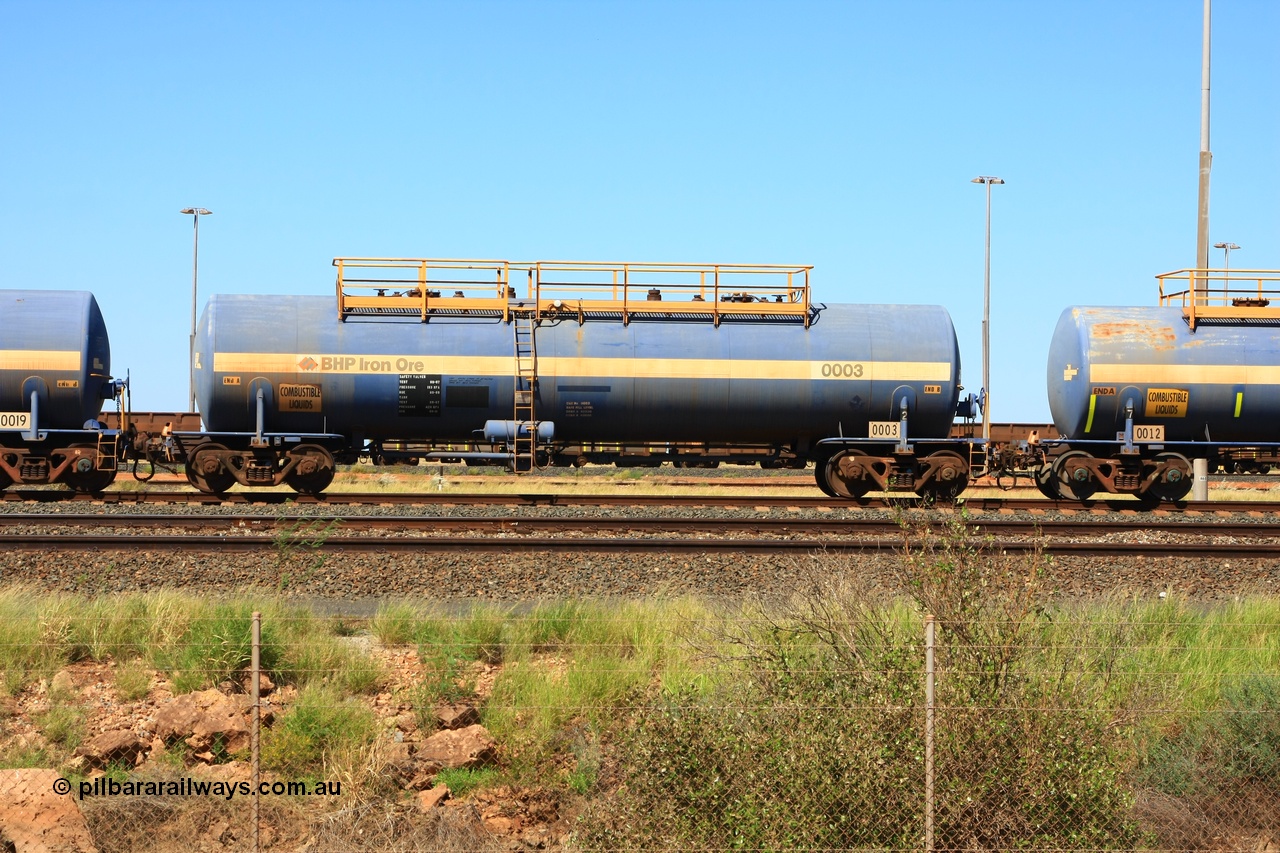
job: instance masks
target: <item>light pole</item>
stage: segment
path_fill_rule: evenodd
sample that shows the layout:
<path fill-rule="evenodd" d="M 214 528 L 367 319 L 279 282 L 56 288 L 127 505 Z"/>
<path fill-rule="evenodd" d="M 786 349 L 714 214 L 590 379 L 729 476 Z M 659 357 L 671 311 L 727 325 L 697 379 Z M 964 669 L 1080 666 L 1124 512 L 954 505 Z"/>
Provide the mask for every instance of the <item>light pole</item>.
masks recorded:
<path fill-rule="evenodd" d="M 194 362 L 197 314 L 198 249 L 199 218 L 203 215 L 209 215 L 212 211 L 199 207 L 189 207 L 181 210 L 180 214 L 193 215 L 194 231 L 193 256 L 193 271 L 190 338 L 189 347 L 189 399 L 190 411 L 196 412 L 194 378 Z"/>
<path fill-rule="evenodd" d="M 993 184 L 1003 185 L 1005 181 L 999 177 L 987 176 L 978 176 L 970 182 L 986 185 L 986 228 L 985 251 L 984 296 L 984 308 L 982 326 L 983 368 L 982 406 L 983 414 L 983 439 L 985 452 L 990 439 L 990 427 L 989 324 L 990 302 L 990 258 L 991 236 L 991 188 Z"/>
<path fill-rule="evenodd" d="M 1225 242 L 1219 242 L 1214 244 L 1214 248 L 1224 249 L 1224 297 L 1229 297 L 1229 255 L 1231 250 L 1241 249 L 1241 247 L 1233 243 Z"/>
<path fill-rule="evenodd" d="M 1229 255 L 1230 251 L 1240 249 L 1241 247 L 1233 243 L 1225 242 L 1219 242 L 1214 244 L 1214 248 L 1224 249 L 1224 270 L 1229 272 Z"/>

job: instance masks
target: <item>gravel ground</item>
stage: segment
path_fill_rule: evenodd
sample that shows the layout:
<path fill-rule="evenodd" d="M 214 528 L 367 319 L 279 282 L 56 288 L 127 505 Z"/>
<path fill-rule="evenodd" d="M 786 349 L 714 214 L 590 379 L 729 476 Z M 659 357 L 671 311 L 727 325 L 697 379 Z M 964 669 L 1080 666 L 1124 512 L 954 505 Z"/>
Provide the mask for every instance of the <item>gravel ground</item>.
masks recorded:
<path fill-rule="evenodd" d="M 887 589 L 895 589 L 899 557 L 892 552 L 854 556 L 764 557 L 749 555 L 674 555 L 651 557 L 597 553 L 516 555 L 317 553 L 297 548 L 277 550 L 268 555 L 105 552 L 90 561 L 83 556 L 18 552 L 0 555 L 0 584 L 22 583 L 42 590 L 92 594 L 177 588 L 194 592 L 236 593 L 251 590 L 304 598 L 376 604 L 380 600 L 425 600 L 457 603 L 479 601 L 510 603 L 577 597 L 649 597 L 694 595 L 708 598 L 788 595 L 815 573 L 854 572 Z M 1088 597 L 1110 594 L 1147 597 L 1163 592 L 1207 600 L 1280 592 L 1280 546 L 1274 559 L 1246 560 L 1054 557 L 1047 575 L 1053 588 L 1066 597 Z M 581 517 L 606 513 L 613 518 L 658 515 L 656 508 L 429 506 L 343 508 L 343 514 L 458 516 Z M 137 508 L 115 505 L 2 504 L 0 513 L 106 514 L 139 512 Z M 799 517 L 803 513 L 783 508 L 745 511 L 704 508 L 666 509 L 666 515 L 685 517 Z M 146 514 L 246 515 L 254 511 L 248 508 L 159 505 L 145 507 Z M 264 516 L 295 515 L 326 517 L 325 507 L 292 506 L 285 510 L 263 507 L 257 511 Z M 851 518 L 886 517 L 887 513 L 864 510 L 821 512 L 825 519 L 846 511 Z M 910 510 L 907 516 L 941 522 L 951 514 Z M 1134 519 L 1134 539 L 1149 535 L 1141 518 Z"/>

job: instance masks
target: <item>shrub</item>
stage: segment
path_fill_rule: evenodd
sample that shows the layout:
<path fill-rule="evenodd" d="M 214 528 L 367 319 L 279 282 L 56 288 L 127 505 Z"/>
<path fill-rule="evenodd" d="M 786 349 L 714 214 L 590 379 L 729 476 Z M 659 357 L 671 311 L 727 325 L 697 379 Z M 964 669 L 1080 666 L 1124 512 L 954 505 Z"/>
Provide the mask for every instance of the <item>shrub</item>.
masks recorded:
<path fill-rule="evenodd" d="M 116 693 L 122 701 L 135 701 L 146 696 L 150 689 L 152 678 L 152 671 L 142 660 L 134 659 L 122 663 L 116 668 L 114 681 Z"/>
<path fill-rule="evenodd" d="M 1280 776 L 1280 685 L 1280 678 L 1270 675 L 1251 675 L 1224 686 L 1219 706 L 1184 725 L 1178 726 L 1150 744 L 1135 775 L 1138 784 L 1147 785 L 1164 794 L 1193 799 L 1215 798 L 1225 790 L 1253 783 L 1269 786 Z"/>
<path fill-rule="evenodd" d="M 417 613 L 413 608 L 405 604 L 394 604 L 380 607 L 370 624 L 370 632 L 384 646 L 410 645 L 416 642 L 416 633 L 419 620 Z"/>
<path fill-rule="evenodd" d="M 785 607 L 761 605 L 705 647 L 730 647 L 721 683 L 705 690 L 687 688 L 656 695 L 611 732 L 616 776 L 609 781 L 613 795 L 593 805 L 582 824 L 582 846 L 654 849 L 825 849 L 918 847 L 923 839 L 924 714 L 920 618 L 925 611 L 938 616 L 935 844 L 940 848 L 1052 847 L 1061 849 L 1134 848 L 1144 840 L 1129 815 L 1133 797 L 1121 782 L 1129 760 L 1109 714 L 1079 712 L 1105 687 L 1088 678 L 1060 679 L 1043 669 L 1059 654 L 1042 640 L 1047 627 L 1040 554 L 1017 558 L 996 552 L 972 535 L 962 520 L 902 551 L 899 574 L 915 610 L 889 604 L 858 581 L 857 566 L 816 560 L 810 588 Z"/>
<path fill-rule="evenodd" d="M 236 676 L 252 662 L 252 613 L 256 607 L 247 603 L 218 603 L 206 608 L 200 608 L 186 622 L 184 629 L 174 642 L 153 651 L 153 661 L 157 667 L 169 673 L 175 693 L 184 693 L 209 687 Z M 264 671 L 275 672 L 279 660 L 280 646 L 276 639 L 278 620 L 263 619 L 260 662 Z"/>
<path fill-rule="evenodd" d="M 334 689 L 312 685 L 302 690 L 296 703 L 263 737 L 262 754 L 263 767 L 277 771 L 289 779 L 323 778 L 337 778 L 340 774 L 334 771 L 339 768 L 349 767 L 363 749 L 373 742 L 376 731 L 376 720 L 373 712 L 356 700 L 345 698 Z"/>
<path fill-rule="evenodd" d="M 69 750 L 74 749 L 82 743 L 85 733 L 85 713 L 79 706 L 71 704 L 65 700 L 60 700 L 47 710 L 37 715 L 35 721 L 37 727 L 48 741 Z"/>
<path fill-rule="evenodd" d="M 1226 687 L 1223 696 L 1223 712 L 1214 719 L 1213 730 L 1218 746 L 1216 757 L 1220 773 L 1229 779 L 1272 782 L 1280 778 L 1280 677 L 1272 675 L 1253 675 Z"/>

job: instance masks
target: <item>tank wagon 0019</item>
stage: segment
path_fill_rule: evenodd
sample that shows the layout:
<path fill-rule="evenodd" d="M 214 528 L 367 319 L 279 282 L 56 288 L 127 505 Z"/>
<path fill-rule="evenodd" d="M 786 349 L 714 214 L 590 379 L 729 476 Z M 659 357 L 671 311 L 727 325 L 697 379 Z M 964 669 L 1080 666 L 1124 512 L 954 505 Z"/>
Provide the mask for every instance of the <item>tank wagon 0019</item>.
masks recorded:
<path fill-rule="evenodd" d="M 97 419 L 105 402 L 121 395 L 124 385 L 110 376 L 110 344 L 102 314 L 92 293 L 78 291 L 0 290 L 0 489 L 15 483 L 35 484 L 62 483 L 80 491 L 99 491 L 114 480 L 119 452 L 116 431 L 103 431 Z"/>
<path fill-rule="evenodd" d="M 1148 503 L 1182 500 L 1192 488 L 1192 459 L 1205 458 L 1209 466 L 1226 470 L 1262 470 L 1280 462 L 1280 308 L 1272 304 L 1280 295 L 1276 271 L 1242 270 L 1181 270 L 1160 275 L 1160 305 L 1148 307 L 1069 307 L 1062 313 L 1050 343 L 1047 371 L 1047 397 L 1063 451 L 1037 473 L 1037 483 L 1046 496 L 1084 501 L 1097 492 L 1131 494 Z"/>
<path fill-rule="evenodd" d="M 850 497 L 878 488 L 952 498 L 969 482 L 969 444 L 949 437 L 961 390 L 958 344 L 948 311 L 938 306 L 821 304 L 810 301 L 809 267 L 479 261 L 443 259 L 335 259 L 337 304 L 325 297 L 222 295 L 211 297 L 198 325 L 194 371 L 203 432 L 176 434 L 192 484 L 203 491 L 283 483 L 305 493 L 324 489 L 337 465 L 360 454 L 488 461 L 503 459 L 517 469 L 608 459 L 610 449 L 643 444 L 657 460 L 699 459 L 709 446 L 781 465 L 815 460 L 817 483 L 827 494 Z"/>

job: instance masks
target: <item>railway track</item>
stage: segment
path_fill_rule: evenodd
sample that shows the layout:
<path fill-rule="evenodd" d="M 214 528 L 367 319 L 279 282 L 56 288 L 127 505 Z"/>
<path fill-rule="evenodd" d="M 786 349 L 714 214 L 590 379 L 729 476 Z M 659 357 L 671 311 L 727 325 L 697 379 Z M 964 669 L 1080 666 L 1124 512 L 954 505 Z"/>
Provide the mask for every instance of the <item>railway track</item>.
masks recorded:
<path fill-rule="evenodd" d="M 72 552 L 138 550 L 217 553 L 269 553 L 304 548 L 319 552 L 386 553 L 591 553 L 664 554 L 842 554 L 899 550 L 906 539 L 917 540 L 919 530 L 907 531 L 889 519 L 615 518 L 356 516 L 338 517 L 237 515 L 228 516 L 0 514 L 0 545 L 7 551 Z M 1272 524 L 1182 520 L 1136 528 L 1131 521 L 1091 519 L 1084 520 L 972 519 L 965 523 L 990 546 L 1004 551 L 1118 557 L 1131 556 L 1248 559 L 1280 557 L 1280 532 Z M 56 533 L 31 532 L 50 527 L 60 528 Z M 159 528 L 169 531 L 162 534 L 140 532 Z"/>
<path fill-rule="evenodd" d="M 948 508 L 914 496 L 898 498 L 869 497 L 857 500 L 841 500 L 818 495 L 735 494 L 731 495 L 595 494 L 544 492 L 500 493 L 379 493 L 338 492 L 306 496 L 289 491 L 251 491 L 212 495 L 188 491 L 129 491 L 94 493 L 75 493 L 59 489 L 20 489 L 1 492 L 0 506 L 12 510 L 23 504 L 98 504 L 128 506 L 164 505 L 274 507 L 413 506 L 552 506 L 607 507 L 614 506 L 713 507 L 735 508 L 754 507 L 829 510 L 916 508 Z M 1280 500 L 1192 501 L 1160 505 L 1153 512 L 1129 497 L 1097 498 L 1082 503 L 1050 500 L 1038 497 L 963 497 L 956 505 L 977 512 L 1087 513 L 1162 514 L 1217 514 L 1248 513 L 1280 516 Z"/>
<path fill-rule="evenodd" d="M 591 538 L 568 540 L 549 538 L 516 541 L 481 537 L 454 537 L 449 539 L 377 540 L 355 537 L 334 537 L 315 547 L 319 552 L 339 552 L 436 554 L 463 551 L 478 554 L 557 553 L 592 553 L 644 555 L 705 554 L 769 555 L 848 554 L 895 551 L 903 545 L 900 539 L 880 539 L 832 541 L 731 539 L 701 540 L 655 538 L 626 540 Z M 181 550 L 214 554 L 236 552 L 270 552 L 277 544 L 270 539 L 160 536 L 37 536 L 0 538 L 0 544 L 11 550 L 106 552 L 121 550 Z M 1150 543 L 1046 542 L 1039 546 L 1032 542 L 993 540 L 990 547 L 1009 553 L 1030 553 L 1038 549 L 1044 553 L 1096 557 L 1165 557 L 1177 555 L 1200 558 L 1245 559 L 1280 557 L 1280 548 L 1270 543 Z"/>
<path fill-rule="evenodd" d="M 214 529 L 248 537 L 269 530 L 289 534 L 330 524 L 335 529 L 367 535 L 389 530 L 399 534 L 450 536 L 459 531 L 471 531 L 491 535 L 624 534 L 700 536 L 854 536 L 902 534 L 903 526 L 891 518 L 710 518 L 636 517 L 441 516 L 365 515 L 177 515 L 163 514 L 61 515 L 0 513 L 0 530 L 24 526 L 72 526 L 89 530 L 96 528 L 128 529 L 179 528 L 189 531 Z M 1052 539 L 1073 536 L 1103 536 L 1132 533 L 1136 526 L 1132 521 L 1092 519 L 1076 520 L 969 519 L 962 523 L 985 536 L 1034 536 Z M 1164 524 L 1148 525 L 1142 528 L 1186 535 L 1280 539 L 1280 528 L 1267 523 L 1179 520 Z"/>

